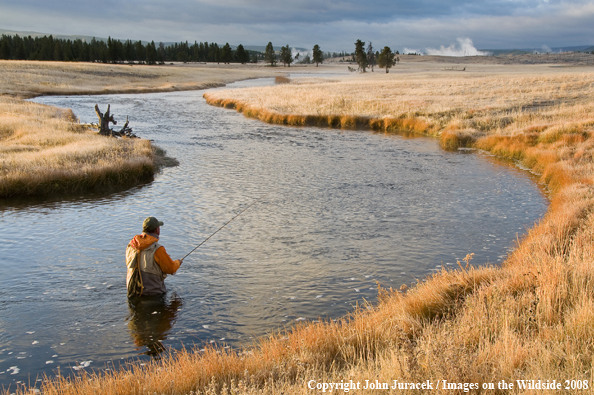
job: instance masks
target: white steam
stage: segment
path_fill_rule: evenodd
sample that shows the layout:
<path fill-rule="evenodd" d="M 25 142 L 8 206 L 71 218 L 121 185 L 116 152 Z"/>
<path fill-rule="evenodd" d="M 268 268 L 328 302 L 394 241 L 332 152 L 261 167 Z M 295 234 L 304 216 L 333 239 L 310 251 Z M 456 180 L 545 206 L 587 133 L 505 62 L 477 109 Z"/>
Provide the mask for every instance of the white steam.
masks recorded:
<path fill-rule="evenodd" d="M 457 57 L 468 56 L 487 56 L 491 53 L 483 51 L 480 51 L 475 48 L 471 39 L 469 38 L 458 38 L 458 47 L 455 43 L 447 47 L 441 46 L 440 49 L 426 48 L 425 53 L 428 55 L 451 56 Z"/>
<path fill-rule="evenodd" d="M 295 59 L 295 62 L 299 62 L 303 61 L 306 57 L 307 56 L 309 56 L 310 60 L 313 59 L 313 50 L 308 51 L 298 50 L 295 48 L 291 48 L 293 59 Z M 296 55 L 299 55 L 299 58 L 296 58 Z"/>
<path fill-rule="evenodd" d="M 413 49 L 405 47 L 402 53 L 405 54 L 421 54 L 424 52 L 418 49 Z"/>

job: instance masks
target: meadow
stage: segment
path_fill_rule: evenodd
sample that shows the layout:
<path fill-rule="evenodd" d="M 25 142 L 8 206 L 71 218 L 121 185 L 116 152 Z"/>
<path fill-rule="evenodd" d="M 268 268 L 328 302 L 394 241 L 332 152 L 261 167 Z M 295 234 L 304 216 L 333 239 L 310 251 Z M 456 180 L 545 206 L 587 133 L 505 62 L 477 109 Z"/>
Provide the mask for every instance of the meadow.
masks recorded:
<path fill-rule="evenodd" d="M 161 165 L 172 160 L 165 157 L 165 153 L 146 140 L 138 139 L 118 139 L 100 136 L 91 128 L 81 125 L 73 112 L 28 102 L 21 99 L 44 95 L 51 95 L 115 93 L 136 93 L 202 89 L 223 85 L 231 81 L 269 75 L 257 68 L 216 67 L 117 65 L 87 63 L 0 61 L 0 197 L 16 197 L 105 190 L 114 187 L 125 187 L 152 180 L 155 173 Z"/>
<path fill-rule="evenodd" d="M 92 63 L 24 61 L 4 61 L 0 62 L 0 94 L 20 98 L 27 98 L 45 95 L 75 95 L 98 94 L 165 92 L 184 90 L 196 90 L 222 86 L 233 81 L 274 75 L 275 73 L 257 66 L 206 64 L 183 64 L 152 66 L 133 64 L 114 64 Z"/>
<path fill-rule="evenodd" d="M 474 267 L 471 252 L 456 270 L 442 270 L 406 289 L 378 289 L 379 303 L 360 307 L 341 320 L 302 324 L 259 340 L 255 346 L 241 351 L 210 347 L 203 352 L 185 349 L 162 360 L 102 374 L 84 373 L 75 380 L 60 378 L 44 381 L 41 390 L 47 394 L 193 394 L 294 394 L 319 393 L 317 383 L 373 382 L 432 383 L 436 393 L 465 393 L 464 383 L 487 388 L 483 393 L 534 393 L 518 386 L 516 380 L 560 381 L 562 390 L 538 391 L 544 393 L 572 392 L 591 393 L 594 355 L 594 174 L 592 162 L 594 151 L 594 72 L 587 68 L 534 65 L 467 65 L 465 72 L 445 71 L 443 64 L 414 62 L 397 66 L 388 73 L 349 74 L 320 80 L 298 80 L 278 86 L 210 92 L 204 96 L 209 103 L 235 109 L 263 121 L 287 125 L 306 125 L 367 130 L 383 133 L 412 133 L 437 137 L 445 149 L 470 148 L 481 149 L 511 160 L 538 175 L 550 195 L 551 205 L 545 217 L 524 235 L 502 266 Z M 369 394 L 401 393 L 397 390 L 372 389 L 348 391 Z M 500 389 L 499 382 L 514 383 L 514 388 Z M 401 392 L 426 393 L 417 387 Z M 454 386 L 443 388 L 440 380 L 445 380 Z"/>

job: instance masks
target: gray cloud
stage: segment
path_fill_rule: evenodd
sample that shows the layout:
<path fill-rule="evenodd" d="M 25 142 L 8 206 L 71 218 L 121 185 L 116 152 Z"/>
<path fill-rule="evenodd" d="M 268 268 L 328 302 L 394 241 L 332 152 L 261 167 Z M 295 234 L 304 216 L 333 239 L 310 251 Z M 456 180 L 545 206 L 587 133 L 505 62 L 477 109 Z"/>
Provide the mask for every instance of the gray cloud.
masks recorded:
<path fill-rule="evenodd" d="M 582 0 L 487 0 L 467 2 L 455 0 L 378 0 L 372 3 L 350 0 L 296 0 L 285 2 L 267 0 L 105 0 L 100 3 L 77 0 L 21 0 L 8 4 L 6 0 L 0 0 L 0 28 L 48 32 L 58 34 L 76 34 L 161 41 L 195 40 L 263 45 L 271 40 L 275 45 L 312 46 L 319 43 L 325 50 L 352 50 L 355 39 L 373 41 L 376 47 L 388 45 L 395 49 L 411 48 L 446 47 L 456 43 L 459 38 L 471 38 L 477 48 L 498 48 L 589 44 L 594 42 L 594 32 L 591 21 L 594 14 L 594 2 Z"/>

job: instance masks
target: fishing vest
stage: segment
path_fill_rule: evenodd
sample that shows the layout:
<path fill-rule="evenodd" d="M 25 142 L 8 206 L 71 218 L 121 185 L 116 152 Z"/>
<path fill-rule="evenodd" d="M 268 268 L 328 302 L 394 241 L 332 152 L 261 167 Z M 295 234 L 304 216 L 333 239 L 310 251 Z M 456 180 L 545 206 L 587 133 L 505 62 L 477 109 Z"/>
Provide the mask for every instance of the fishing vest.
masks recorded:
<path fill-rule="evenodd" d="M 129 246 L 126 248 L 126 262 L 128 270 L 127 281 L 128 286 L 132 274 L 138 263 L 145 288 L 146 294 L 151 294 L 153 290 L 165 290 L 164 281 L 167 276 L 161 269 L 154 257 L 156 251 L 161 245 L 155 242 L 147 248 L 143 250 L 138 254 L 137 250 Z M 138 259 L 136 259 L 137 253 L 138 255 Z"/>

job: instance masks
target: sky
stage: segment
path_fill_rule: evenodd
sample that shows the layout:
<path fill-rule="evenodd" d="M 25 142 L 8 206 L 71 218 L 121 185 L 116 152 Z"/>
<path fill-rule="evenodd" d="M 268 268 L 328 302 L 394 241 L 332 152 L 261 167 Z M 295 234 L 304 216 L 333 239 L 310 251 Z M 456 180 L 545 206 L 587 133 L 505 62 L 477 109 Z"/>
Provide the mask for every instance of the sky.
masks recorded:
<path fill-rule="evenodd" d="M 0 29 L 70 35 L 79 35 L 161 42 L 200 41 L 249 45 L 265 45 L 271 41 L 275 47 L 284 46 L 311 48 L 317 43 L 324 51 L 353 51 L 355 40 L 371 41 L 376 49 L 388 46 L 395 50 L 415 51 L 424 53 L 446 51 L 471 51 L 477 49 L 546 48 L 579 45 L 594 45 L 594 1 L 576 0 L 344 0 L 107 0 L 99 1 L 77 0 L 0 0 Z"/>

